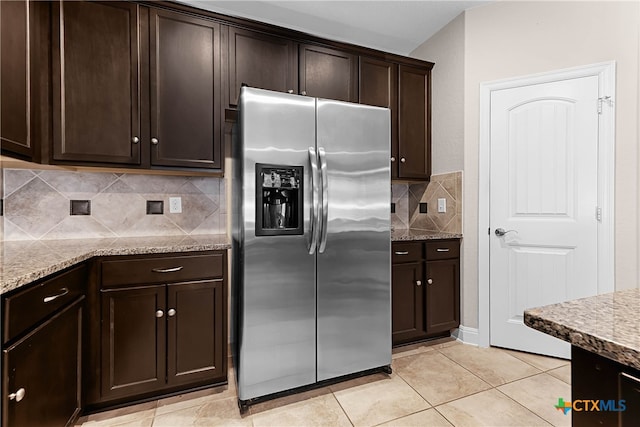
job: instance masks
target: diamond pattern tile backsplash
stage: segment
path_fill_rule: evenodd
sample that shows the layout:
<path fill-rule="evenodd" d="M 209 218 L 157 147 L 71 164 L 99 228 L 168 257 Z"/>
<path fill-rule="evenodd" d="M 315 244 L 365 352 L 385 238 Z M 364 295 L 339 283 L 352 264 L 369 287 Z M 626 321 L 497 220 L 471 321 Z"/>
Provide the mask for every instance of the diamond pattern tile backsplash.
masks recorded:
<path fill-rule="evenodd" d="M 437 175 L 432 175 L 430 183 L 392 184 L 392 201 L 395 205 L 395 213 L 391 213 L 392 224 L 396 229 L 407 228 L 441 232 L 462 233 L 462 171 Z M 443 197 L 446 201 L 446 213 L 437 213 L 437 200 Z M 422 202 L 427 202 L 427 214 L 420 213 L 418 205 Z"/>
<path fill-rule="evenodd" d="M 4 169 L 4 240 L 23 240 L 122 237 L 160 235 L 189 235 L 226 233 L 226 223 L 227 217 L 224 179 L 209 177 L 191 177 L 114 173 L 80 172 L 50 170 Z M 70 215 L 70 200 L 91 200 L 91 215 Z M 164 214 L 147 215 L 146 210 L 146 200 L 164 201 Z M 169 197 L 182 197 L 182 213 L 169 213 Z"/>

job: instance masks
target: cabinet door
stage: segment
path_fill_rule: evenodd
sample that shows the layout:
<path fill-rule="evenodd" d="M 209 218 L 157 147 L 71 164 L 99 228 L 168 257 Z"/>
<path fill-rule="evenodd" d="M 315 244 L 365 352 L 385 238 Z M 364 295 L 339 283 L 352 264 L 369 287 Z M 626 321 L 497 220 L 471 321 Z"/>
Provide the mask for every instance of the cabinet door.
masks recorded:
<path fill-rule="evenodd" d="M 139 6 L 131 3 L 117 2 L 106 2 L 62 1 L 53 6 L 53 41 L 52 45 L 53 77 L 53 160 L 107 163 L 135 165 L 140 163 L 140 144 L 135 142 L 140 138 L 139 65 L 138 28 Z"/>
<path fill-rule="evenodd" d="M 224 311 L 225 303 L 223 295 L 223 280 L 209 280 L 196 282 L 178 283 L 168 285 L 167 315 L 167 346 L 168 350 L 167 361 L 168 386 L 189 383 L 202 382 L 225 376 L 224 364 L 226 340 L 224 340 Z"/>
<path fill-rule="evenodd" d="M 310 45 L 299 45 L 299 90 L 301 94 L 309 96 L 351 102 L 357 102 L 357 61 L 356 56 L 342 51 Z"/>
<path fill-rule="evenodd" d="M 390 108 L 391 112 L 391 178 L 397 178 L 397 146 L 398 148 L 397 135 L 398 126 L 397 119 L 397 87 L 398 83 L 397 74 L 397 64 L 376 59 L 364 57 L 360 57 L 359 70 L 359 103 L 376 106 Z"/>
<path fill-rule="evenodd" d="M 220 128 L 220 25 L 214 22 L 164 10 L 150 9 L 150 76 L 151 90 L 150 94 L 151 108 L 151 165 L 221 169 L 223 161 Z"/>
<path fill-rule="evenodd" d="M 429 69 L 424 69 L 399 65 L 399 113 L 398 118 L 399 122 L 398 145 L 398 178 L 429 180 L 431 173 L 431 146 L 430 123 L 430 73 Z"/>
<path fill-rule="evenodd" d="M 459 292 L 459 259 L 447 259 L 449 260 L 432 261 L 426 262 L 426 301 L 425 305 L 426 309 L 426 329 L 428 334 L 448 331 L 459 326 L 459 307 L 460 303 Z"/>
<path fill-rule="evenodd" d="M 101 291 L 102 319 L 101 343 L 102 349 L 101 364 L 102 386 L 102 398 L 107 399 L 145 393 L 163 387 L 165 383 L 166 367 L 166 316 L 165 312 L 166 300 L 166 289 L 164 285 L 113 291 Z"/>
<path fill-rule="evenodd" d="M 423 266 L 423 262 L 418 263 L 398 264 L 392 265 L 392 338 L 393 344 L 399 343 L 423 336 L 425 332 L 424 326 L 423 303 L 424 305 Z"/>
<path fill-rule="evenodd" d="M 293 41 L 246 30 L 230 27 L 229 32 L 229 48 L 228 67 L 229 73 L 228 92 L 229 107 L 236 108 L 241 85 L 246 84 L 253 87 L 283 92 L 297 93 L 297 56 Z"/>
<path fill-rule="evenodd" d="M 31 77 L 29 36 L 28 32 L 32 5 L 29 1 L 1 1 L 0 6 L 0 68 L 0 135 L 2 150 L 29 157 L 32 157 L 32 142 L 30 124 L 31 111 L 29 94 Z"/>
<path fill-rule="evenodd" d="M 3 351 L 3 403 L 2 426 L 63 426 L 76 418 L 81 408 L 80 384 L 82 337 L 81 331 L 83 298 L 80 298 L 45 322 L 23 338 Z M 11 399 L 12 392 L 20 395 L 19 390 L 24 390 L 24 396 L 18 401 L 19 396 Z"/>

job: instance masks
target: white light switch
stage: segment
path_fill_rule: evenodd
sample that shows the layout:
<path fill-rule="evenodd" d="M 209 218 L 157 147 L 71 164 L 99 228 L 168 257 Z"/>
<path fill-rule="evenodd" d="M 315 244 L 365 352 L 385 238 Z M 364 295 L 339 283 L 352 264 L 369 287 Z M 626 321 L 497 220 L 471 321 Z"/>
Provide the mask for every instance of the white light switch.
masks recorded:
<path fill-rule="evenodd" d="M 446 199 L 444 198 L 438 198 L 438 206 L 437 208 L 439 213 L 446 213 Z"/>
<path fill-rule="evenodd" d="M 182 213 L 181 197 L 170 197 L 169 200 L 169 209 L 170 213 Z"/>

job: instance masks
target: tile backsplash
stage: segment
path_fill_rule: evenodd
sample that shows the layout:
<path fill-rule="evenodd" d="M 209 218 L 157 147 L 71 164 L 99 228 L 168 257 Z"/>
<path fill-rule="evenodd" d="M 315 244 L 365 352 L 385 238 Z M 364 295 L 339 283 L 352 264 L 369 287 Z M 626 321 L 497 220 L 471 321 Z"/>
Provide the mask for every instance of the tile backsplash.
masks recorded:
<path fill-rule="evenodd" d="M 155 235 L 188 235 L 226 233 L 226 216 L 225 182 L 222 178 L 151 175 L 122 173 L 82 172 L 51 170 L 8 169 L 3 170 L 4 198 L 4 240 L 32 240 L 144 236 Z M 91 200 L 90 215 L 70 215 L 70 200 Z M 164 214 L 147 214 L 147 200 L 164 201 Z M 182 213 L 169 213 L 169 197 L 181 197 Z"/>
<path fill-rule="evenodd" d="M 441 232 L 462 233 L 462 171 L 436 175 L 432 175 L 430 183 L 393 183 L 392 188 L 392 203 L 395 203 L 395 213 L 391 213 L 392 224 L 396 229 L 407 228 Z M 438 213 L 437 208 L 439 198 L 444 198 L 446 202 L 446 213 Z M 427 213 L 420 213 L 419 204 L 427 202 Z"/>

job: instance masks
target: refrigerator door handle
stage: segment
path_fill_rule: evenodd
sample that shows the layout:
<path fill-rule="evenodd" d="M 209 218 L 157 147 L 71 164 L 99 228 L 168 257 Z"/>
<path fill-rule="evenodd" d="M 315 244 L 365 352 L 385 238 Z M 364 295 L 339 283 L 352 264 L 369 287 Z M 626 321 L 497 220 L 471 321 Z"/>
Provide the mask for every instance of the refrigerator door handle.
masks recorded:
<path fill-rule="evenodd" d="M 312 206 L 310 222 L 311 234 L 310 244 L 307 252 L 311 255 L 315 253 L 318 241 L 319 211 L 319 187 L 320 183 L 319 180 L 317 158 L 315 147 L 309 147 L 308 149 L 311 168 L 311 172 L 310 176 L 311 180 L 312 196 Z"/>
<path fill-rule="evenodd" d="M 322 215 L 322 219 L 320 229 L 320 238 L 319 253 L 324 253 L 326 248 L 327 240 L 328 216 L 328 186 L 327 171 L 326 154 L 323 147 L 319 147 L 318 152 L 320 160 L 320 164 L 322 188 L 322 205 L 321 209 Z"/>

